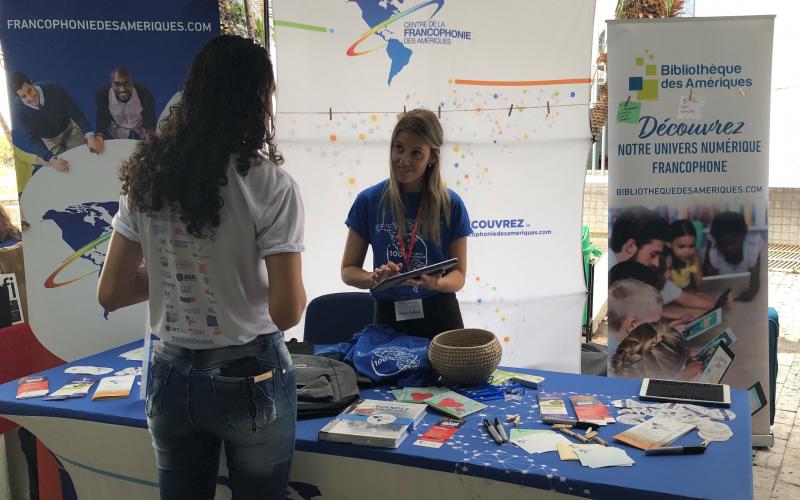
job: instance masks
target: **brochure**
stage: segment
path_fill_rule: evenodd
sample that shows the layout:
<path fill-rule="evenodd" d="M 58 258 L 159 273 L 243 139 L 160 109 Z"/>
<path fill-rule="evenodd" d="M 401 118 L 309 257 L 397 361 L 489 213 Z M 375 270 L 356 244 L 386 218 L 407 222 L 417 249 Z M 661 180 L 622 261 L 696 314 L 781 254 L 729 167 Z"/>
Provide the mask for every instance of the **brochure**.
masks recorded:
<path fill-rule="evenodd" d="M 68 384 L 67 384 L 43 399 L 50 400 L 63 400 L 71 398 L 81 398 L 86 396 L 92 386 L 96 381 L 95 377 L 81 376 L 79 377 L 73 377 Z"/>
<path fill-rule="evenodd" d="M 645 450 L 652 448 L 663 447 L 668 445 L 695 428 L 695 424 L 688 424 L 662 417 L 654 417 L 634 426 L 623 432 L 614 436 L 614 439 L 632 446 Z"/>
<path fill-rule="evenodd" d="M 455 434 L 464 423 L 462 419 L 456 419 L 448 417 L 443 417 L 437 424 L 431 427 L 418 439 L 412 444 L 432 448 L 439 448 Z"/>
<path fill-rule="evenodd" d="M 390 448 L 397 448 L 424 416 L 426 405 L 422 404 L 375 400 L 360 400 L 347 408 L 319 431 L 318 438 L 322 441 L 342 442 L 361 445 L 366 445 Z"/>
<path fill-rule="evenodd" d="M 579 421 L 594 423 L 598 425 L 604 425 L 615 422 L 606 406 L 594 396 L 586 395 L 572 395 L 570 397 L 576 416 Z"/>
<path fill-rule="evenodd" d="M 16 399 L 24 399 L 45 396 L 49 391 L 47 376 L 40 375 L 38 376 L 30 376 L 19 379 Z"/>
<path fill-rule="evenodd" d="M 123 398 L 128 397 L 132 388 L 135 379 L 135 375 L 126 375 L 122 376 L 111 376 L 102 378 L 99 383 L 92 398 L 92 400 L 114 398 Z"/>
<path fill-rule="evenodd" d="M 566 404 L 563 398 L 560 394 L 550 393 L 539 393 L 538 397 L 540 413 L 543 419 L 546 417 L 551 418 L 566 419 L 570 418 L 568 414 Z"/>
<path fill-rule="evenodd" d="M 491 384 L 496 386 L 508 384 L 509 382 L 518 383 L 522 385 L 536 389 L 538 389 L 540 383 L 544 381 L 544 377 L 533 375 L 497 369 L 493 373 L 491 377 Z"/>
<path fill-rule="evenodd" d="M 447 415 L 457 418 L 463 418 L 471 414 L 486 408 L 486 405 L 473 400 L 453 391 L 447 391 L 425 400 L 426 404 Z"/>

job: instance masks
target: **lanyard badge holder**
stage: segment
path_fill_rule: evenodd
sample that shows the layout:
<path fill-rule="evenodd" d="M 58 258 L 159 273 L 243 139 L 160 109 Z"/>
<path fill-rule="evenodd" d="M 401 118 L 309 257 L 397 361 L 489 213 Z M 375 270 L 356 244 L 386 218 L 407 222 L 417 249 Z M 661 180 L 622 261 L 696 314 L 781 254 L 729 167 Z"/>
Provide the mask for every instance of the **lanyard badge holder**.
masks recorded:
<path fill-rule="evenodd" d="M 405 300 L 396 300 L 394 303 L 396 320 L 400 321 L 424 318 L 422 299 L 407 299 Z M 412 227 L 409 237 L 409 244 L 407 248 L 401 231 L 398 230 L 397 235 L 398 242 L 401 253 L 404 260 L 406 271 L 411 271 L 411 259 L 416 238 L 420 223 L 422 212 L 422 204 L 420 204 L 415 221 Z"/>

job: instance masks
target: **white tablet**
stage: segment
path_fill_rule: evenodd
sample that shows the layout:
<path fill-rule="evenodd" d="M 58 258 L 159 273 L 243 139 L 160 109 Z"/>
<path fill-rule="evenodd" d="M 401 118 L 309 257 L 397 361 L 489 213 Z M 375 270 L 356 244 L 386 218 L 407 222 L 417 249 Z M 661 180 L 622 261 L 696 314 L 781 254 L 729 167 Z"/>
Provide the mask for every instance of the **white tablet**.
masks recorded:
<path fill-rule="evenodd" d="M 385 279 L 375 286 L 370 289 L 373 292 L 381 291 L 400 285 L 406 280 L 416 278 L 424 274 L 434 274 L 438 272 L 444 272 L 454 267 L 458 264 L 458 258 L 453 258 L 434 264 L 403 273 Z"/>
<path fill-rule="evenodd" d="M 700 287 L 701 291 L 712 294 L 721 293 L 729 289 L 734 298 L 750 287 L 751 273 L 747 271 L 738 273 L 703 276 L 701 285 Z"/>
<path fill-rule="evenodd" d="M 731 403 L 730 386 L 726 384 L 719 384 L 699 383 L 684 381 L 644 378 L 642 384 L 639 395 L 641 400 L 647 400 L 673 402 L 690 403 L 708 406 L 729 407 Z"/>

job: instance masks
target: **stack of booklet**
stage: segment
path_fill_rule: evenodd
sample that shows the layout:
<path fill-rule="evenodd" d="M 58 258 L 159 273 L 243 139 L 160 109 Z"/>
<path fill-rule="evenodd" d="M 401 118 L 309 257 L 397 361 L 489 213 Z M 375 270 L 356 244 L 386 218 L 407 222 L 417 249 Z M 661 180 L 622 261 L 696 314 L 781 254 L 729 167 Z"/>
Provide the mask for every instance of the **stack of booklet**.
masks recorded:
<path fill-rule="evenodd" d="M 663 447 L 668 445 L 695 428 L 695 424 L 690 424 L 662 417 L 653 417 L 625 431 L 614 436 L 614 439 L 632 446 L 645 450 L 652 448 Z"/>
<path fill-rule="evenodd" d="M 350 406 L 320 430 L 318 436 L 321 441 L 329 441 L 392 448 L 397 448 L 422 419 L 426 408 L 425 404 L 375 400 L 361 400 Z"/>

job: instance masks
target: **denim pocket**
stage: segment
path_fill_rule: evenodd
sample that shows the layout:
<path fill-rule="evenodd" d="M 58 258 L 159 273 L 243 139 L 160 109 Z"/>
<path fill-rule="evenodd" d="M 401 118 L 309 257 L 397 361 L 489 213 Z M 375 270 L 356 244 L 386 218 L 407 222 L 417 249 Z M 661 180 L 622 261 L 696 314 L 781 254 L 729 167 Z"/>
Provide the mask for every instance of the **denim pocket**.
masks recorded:
<path fill-rule="evenodd" d="M 166 386 L 170 375 L 173 368 L 171 364 L 163 362 L 156 358 L 150 368 L 150 384 L 147 391 L 146 406 L 146 414 L 148 418 L 156 416 L 163 412 L 165 398 Z"/>
<path fill-rule="evenodd" d="M 284 390 L 292 410 L 295 420 L 297 416 L 297 398 L 296 375 L 295 369 L 293 367 L 288 371 L 286 372 L 284 382 Z"/>
<path fill-rule="evenodd" d="M 213 388 L 216 398 L 219 411 L 224 423 L 236 432 L 249 432 L 256 433 L 262 430 L 277 418 L 274 398 L 276 373 L 273 369 L 271 377 L 257 382 L 253 382 L 253 377 L 237 378 L 215 375 L 211 377 Z"/>

